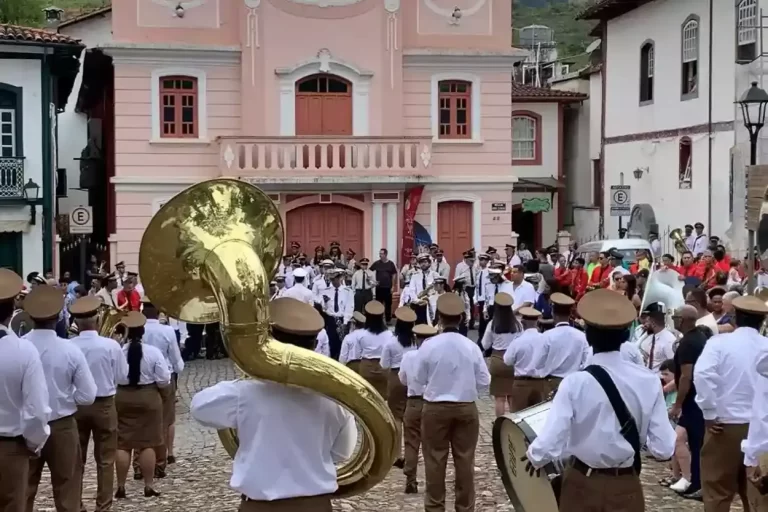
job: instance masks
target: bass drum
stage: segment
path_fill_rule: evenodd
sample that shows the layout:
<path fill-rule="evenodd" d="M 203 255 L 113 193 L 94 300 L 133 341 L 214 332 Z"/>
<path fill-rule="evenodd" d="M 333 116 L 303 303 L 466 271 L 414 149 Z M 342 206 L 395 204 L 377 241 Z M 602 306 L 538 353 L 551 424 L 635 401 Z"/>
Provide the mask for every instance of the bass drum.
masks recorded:
<path fill-rule="evenodd" d="M 525 456 L 528 447 L 537 436 L 545 422 L 552 403 L 548 401 L 518 412 L 505 415 L 496 419 L 493 428 L 493 445 L 497 466 L 501 473 L 502 480 L 510 500 L 516 512 L 558 512 L 559 491 L 560 477 L 563 473 L 561 464 L 549 464 L 542 468 L 541 476 L 531 476 L 525 471 L 526 462 L 520 460 Z"/>

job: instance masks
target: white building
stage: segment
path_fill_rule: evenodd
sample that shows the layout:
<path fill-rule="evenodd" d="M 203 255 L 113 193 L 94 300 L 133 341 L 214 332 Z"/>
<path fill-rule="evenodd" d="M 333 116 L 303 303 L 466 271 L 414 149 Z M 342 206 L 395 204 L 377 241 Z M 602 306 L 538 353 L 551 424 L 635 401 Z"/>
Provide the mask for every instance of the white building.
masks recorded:
<path fill-rule="evenodd" d="M 57 145 L 57 113 L 64 105 L 79 67 L 78 58 L 83 46 L 73 38 L 39 30 L 0 24 L 0 267 L 6 267 L 24 275 L 34 271 L 42 272 L 53 268 L 54 224 L 57 175 L 56 149 Z"/>

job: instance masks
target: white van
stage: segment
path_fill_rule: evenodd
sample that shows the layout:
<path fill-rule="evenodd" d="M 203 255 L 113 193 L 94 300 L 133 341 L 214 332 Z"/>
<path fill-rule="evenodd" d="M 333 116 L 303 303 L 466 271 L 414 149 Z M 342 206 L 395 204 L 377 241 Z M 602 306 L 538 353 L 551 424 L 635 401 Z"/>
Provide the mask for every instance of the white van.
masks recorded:
<path fill-rule="evenodd" d="M 589 262 L 589 253 L 594 252 L 605 252 L 614 249 L 623 255 L 623 266 L 627 268 L 636 261 L 635 254 L 637 250 L 646 250 L 649 256 L 649 260 L 653 263 L 653 256 L 650 243 L 646 240 L 637 238 L 626 238 L 622 239 L 601 240 L 584 243 L 576 249 L 576 256 L 584 258 L 585 262 Z"/>

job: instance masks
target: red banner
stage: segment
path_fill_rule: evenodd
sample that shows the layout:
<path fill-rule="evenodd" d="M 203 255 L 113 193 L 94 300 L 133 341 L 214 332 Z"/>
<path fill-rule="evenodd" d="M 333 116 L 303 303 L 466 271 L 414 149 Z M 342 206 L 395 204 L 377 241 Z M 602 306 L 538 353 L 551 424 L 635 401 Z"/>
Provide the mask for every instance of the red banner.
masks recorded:
<path fill-rule="evenodd" d="M 425 187 L 419 186 L 406 191 L 404 203 L 403 216 L 403 233 L 401 247 L 401 257 L 400 266 L 409 263 L 414 247 L 414 222 L 416 213 Z"/>

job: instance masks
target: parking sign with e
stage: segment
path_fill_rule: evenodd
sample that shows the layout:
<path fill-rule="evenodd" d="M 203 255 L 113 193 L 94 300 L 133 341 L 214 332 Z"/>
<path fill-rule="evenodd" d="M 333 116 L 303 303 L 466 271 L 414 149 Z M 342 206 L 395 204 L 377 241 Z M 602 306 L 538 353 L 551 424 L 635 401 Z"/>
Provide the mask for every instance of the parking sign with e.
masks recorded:
<path fill-rule="evenodd" d="M 71 234 L 92 234 L 93 228 L 92 208 L 89 206 L 79 206 L 72 209 L 70 213 L 70 220 L 69 225 Z"/>

